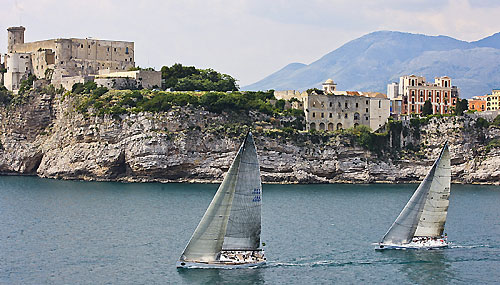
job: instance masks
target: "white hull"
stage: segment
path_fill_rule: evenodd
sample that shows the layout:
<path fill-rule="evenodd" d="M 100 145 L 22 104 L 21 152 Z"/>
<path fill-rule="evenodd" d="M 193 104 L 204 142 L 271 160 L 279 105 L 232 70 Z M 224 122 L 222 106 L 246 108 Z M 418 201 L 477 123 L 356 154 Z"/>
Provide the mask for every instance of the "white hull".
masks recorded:
<path fill-rule="evenodd" d="M 442 249 L 448 247 L 448 243 L 445 241 L 441 242 L 425 243 L 420 243 L 398 244 L 385 244 L 379 243 L 375 249 L 376 250 L 382 250 L 395 249 L 404 250 L 408 249 L 421 250 L 425 250 Z"/>
<path fill-rule="evenodd" d="M 178 261 L 176 265 L 177 268 L 194 268 L 217 269 L 226 269 L 249 268 L 254 268 L 262 266 L 266 264 L 266 261 L 257 262 L 243 263 L 218 262 L 188 262 Z"/>

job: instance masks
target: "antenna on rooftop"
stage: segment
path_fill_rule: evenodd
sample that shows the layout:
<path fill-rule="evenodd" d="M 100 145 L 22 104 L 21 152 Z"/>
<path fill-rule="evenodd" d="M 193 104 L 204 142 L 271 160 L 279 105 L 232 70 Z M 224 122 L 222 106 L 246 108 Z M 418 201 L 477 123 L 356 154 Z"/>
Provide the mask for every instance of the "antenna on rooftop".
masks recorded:
<path fill-rule="evenodd" d="M 22 24 L 22 13 L 24 10 L 23 6 L 16 0 L 15 1 L 15 8 L 18 14 L 19 18 L 19 26 L 23 25 Z"/>

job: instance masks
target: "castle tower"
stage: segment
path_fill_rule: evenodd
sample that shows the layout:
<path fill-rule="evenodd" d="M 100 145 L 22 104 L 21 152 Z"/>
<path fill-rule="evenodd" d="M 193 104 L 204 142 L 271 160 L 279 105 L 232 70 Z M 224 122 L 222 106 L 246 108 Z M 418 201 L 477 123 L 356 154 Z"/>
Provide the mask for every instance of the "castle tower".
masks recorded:
<path fill-rule="evenodd" d="M 9 53 L 13 52 L 13 48 L 15 44 L 20 44 L 24 43 L 24 37 L 25 27 L 21 26 L 17 27 L 10 27 L 7 29 L 8 33 L 8 48 L 7 52 Z"/>

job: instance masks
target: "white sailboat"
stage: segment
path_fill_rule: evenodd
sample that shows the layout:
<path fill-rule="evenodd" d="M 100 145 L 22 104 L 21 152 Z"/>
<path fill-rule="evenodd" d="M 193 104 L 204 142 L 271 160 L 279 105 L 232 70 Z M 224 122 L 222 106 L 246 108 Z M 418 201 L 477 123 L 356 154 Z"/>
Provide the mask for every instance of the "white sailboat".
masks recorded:
<path fill-rule="evenodd" d="M 446 238 L 443 234 L 448 210 L 451 180 L 450 153 L 446 142 L 438 158 L 425 178 L 420 184 L 398 217 L 386 233 L 381 242 L 377 245 L 376 249 L 380 250 L 389 249 L 434 249 L 447 247 L 448 245 Z"/>
<path fill-rule="evenodd" d="M 241 146 L 229 170 L 209 206 L 177 263 L 177 268 L 228 268 L 255 267 L 265 264 L 264 252 L 260 247 L 261 219 L 262 192 L 259 162 L 252 134 L 249 132 Z"/>

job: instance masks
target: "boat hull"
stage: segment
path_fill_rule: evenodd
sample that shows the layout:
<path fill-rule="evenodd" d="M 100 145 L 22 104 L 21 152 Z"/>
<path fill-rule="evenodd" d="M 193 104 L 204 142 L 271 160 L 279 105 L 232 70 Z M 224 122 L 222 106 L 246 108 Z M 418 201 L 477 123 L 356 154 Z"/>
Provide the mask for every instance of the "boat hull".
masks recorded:
<path fill-rule="evenodd" d="M 444 243 L 430 245 L 412 244 L 378 244 L 375 250 L 389 250 L 393 249 L 394 250 L 408 250 L 406 249 L 413 250 L 425 250 L 442 249 L 448 247 L 448 243 L 444 242 Z"/>
<path fill-rule="evenodd" d="M 226 269 L 249 268 L 253 268 L 260 267 L 266 264 L 266 261 L 246 263 L 219 262 L 196 262 L 178 261 L 176 265 L 177 268 L 194 268 L 217 269 Z"/>

